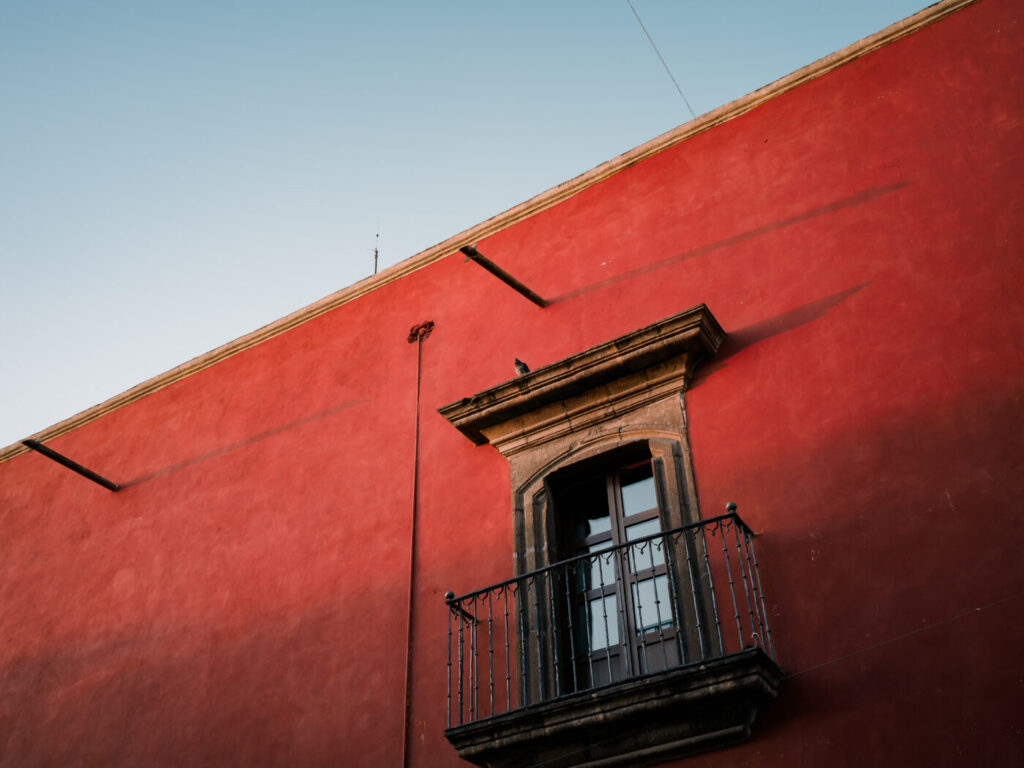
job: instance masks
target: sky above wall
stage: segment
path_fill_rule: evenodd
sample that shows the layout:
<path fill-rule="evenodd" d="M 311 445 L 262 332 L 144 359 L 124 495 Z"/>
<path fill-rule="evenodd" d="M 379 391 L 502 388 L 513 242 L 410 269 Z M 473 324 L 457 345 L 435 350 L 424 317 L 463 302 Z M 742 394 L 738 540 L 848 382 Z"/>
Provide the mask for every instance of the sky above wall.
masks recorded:
<path fill-rule="evenodd" d="M 10 444 L 369 275 L 377 245 L 383 269 L 690 119 L 689 112 L 625 0 L 381 2 L 181 0 L 175 3 L 8 0 L 0 5 L 0 357 L 0 447 Z M 774 2 L 633 0 L 633 4 L 697 115 L 737 98 L 922 8 L 924 0 L 778 0 Z"/>

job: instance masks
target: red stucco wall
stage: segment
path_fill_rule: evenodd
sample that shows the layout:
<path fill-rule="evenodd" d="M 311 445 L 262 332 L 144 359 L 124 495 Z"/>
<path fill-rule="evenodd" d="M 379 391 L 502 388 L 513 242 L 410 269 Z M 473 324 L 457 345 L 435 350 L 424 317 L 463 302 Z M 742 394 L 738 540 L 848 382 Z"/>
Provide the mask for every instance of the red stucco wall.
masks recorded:
<path fill-rule="evenodd" d="M 31 453 L 0 465 L 0 765 L 401 765 L 417 349 L 405 340 L 411 325 L 429 319 L 437 325 L 423 346 L 418 543 L 416 553 L 411 765 L 459 765 L 444 737 L 446 615 L 442 595 L 481 587 L 512 574 L 508 463 L 489 446 L 475 447 L 437 414 L 436 407 L 508 379 L 515 355 L 537 367 L 704 301 L 730 334 L 720 354 L 700 372 L 687 398 L 694 460 L 705 515 L 733 500 L 755 531 L 780 663 L 791 676 L 746 745 L 685 761 L 687 765 L 995 765 L 1024 761 L 1018 702 L 1024 697 L 1024 629 L 1022 387 L 1024 367 L 1024 125 L 1022 6 L 1009 0 L 981 2 L 623 171 L 573 198 L 480 242 L 479 250 L 555 303 L 541 310 L 456 254 L 50 442 L 53 447 L 129 486 L 114 495 Z"/>

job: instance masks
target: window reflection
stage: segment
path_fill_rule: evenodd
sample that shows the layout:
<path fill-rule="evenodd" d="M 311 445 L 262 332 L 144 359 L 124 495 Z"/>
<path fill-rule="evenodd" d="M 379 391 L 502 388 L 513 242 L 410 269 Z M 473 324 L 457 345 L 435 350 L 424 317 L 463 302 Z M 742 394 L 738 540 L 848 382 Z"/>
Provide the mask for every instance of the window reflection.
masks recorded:
<path fill-rule="evenodd" d="M 619 644 L 617 599 L 615 595 L 609 595 L 598 599 L 588 601 L 590 640 L 590 650 L 599 650 Z"/>
<path fill-rule="evenodd" d="M 603 587 L 615 583 L 615 554 L 611 552 L 605 552 L 613 546 L 611 539 L 578 549 L 578 554 L 582 555 L 590 553 L 592 556 L 579 561 L 575 567 L 576 571 L 576 591 L 580 592 Z"/>
<path fill-rule="evenodd" d="M 621 486 L 623 509 L 624 516 L 628 516 L 656 508 L 657 504 L 654 481 L 652 475 L 644 478 Z M 643 468 L 650 473 L 650 465 Z"/>
<path fill-rule="evenodd" d="M 630 568 L 634 572 L 664 564 L 664 543 L 661 537 L 630 547 Z M 651 535 L 656 534 L 661 531 L 660 522 L 656 517 L 642 522 L 625 526 L 626 540 L 631 541 Z"/>
<path fill-rule="evenodd" d="M 662 627 L 669 626 L 673 624 L 667 576 L 661 575 L 654 578 L 633 583 L 633 595 L 635 619 L 638 634 Z"/>

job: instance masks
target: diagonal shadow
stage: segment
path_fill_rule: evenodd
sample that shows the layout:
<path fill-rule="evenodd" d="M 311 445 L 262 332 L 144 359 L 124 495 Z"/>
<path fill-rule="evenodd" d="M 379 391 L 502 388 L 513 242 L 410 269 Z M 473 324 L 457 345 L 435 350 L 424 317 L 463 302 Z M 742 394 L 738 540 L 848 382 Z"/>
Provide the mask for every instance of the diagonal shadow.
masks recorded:
<path fill-rule="evenodd" d="M 817 299 L 795 308 L 727 333 L 726 337 L 718 353 L 714 358 L 698 368 L 691 386 L 695 386 L 710 374 L 727 366 L 726 360 L 745 349 L 769 338 L 780 335 L 812 322 L 822 317 L 829 311 L 856 293 L 870 285 L 869 281 Z"/>
<path fill-rule="evenodd" d="M 370 397 L 344 402 L 325 410 L 279 426 L 251 436 L 242 440 L 149 473 L 120 484 L 122 489 L 147 481 L 221 455 L 236 449 L 274 436 L 283 432 L 370 401 Z"/>
<path fill-rule="evenodd" d="M 778 221 L 748 230 L 733 236 L 646 264 L 640 267 L 600 281 L 568 291 L 549 300 L 549 305 L 579 296 L 585 293 L 607 287 L 693 258 L 821 216 L 846 208 L 866 203 L 882 196 L 896 191 L 912 184 L 912 182 L 902 182 L 894 184 L 876 187 L 846 198 L 802 212 Z"/>

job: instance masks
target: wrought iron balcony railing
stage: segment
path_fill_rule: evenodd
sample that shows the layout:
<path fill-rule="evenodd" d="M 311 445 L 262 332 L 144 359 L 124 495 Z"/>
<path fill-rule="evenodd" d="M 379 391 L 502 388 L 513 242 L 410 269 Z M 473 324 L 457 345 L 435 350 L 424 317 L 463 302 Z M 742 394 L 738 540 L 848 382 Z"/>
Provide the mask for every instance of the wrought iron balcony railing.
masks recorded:
<path fill-rule="evenodd" d="M 729 504 L 727 514 L 590 551 L 462 596 L 445 595 L 449 610 L 447 677 L 448 727 L 457 727 L 542 703 L 759 648 L 773 660 L 775 656 L 752 533 Z"/>

